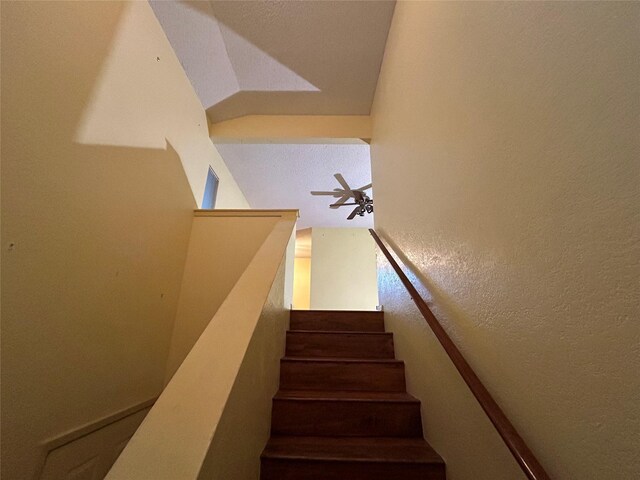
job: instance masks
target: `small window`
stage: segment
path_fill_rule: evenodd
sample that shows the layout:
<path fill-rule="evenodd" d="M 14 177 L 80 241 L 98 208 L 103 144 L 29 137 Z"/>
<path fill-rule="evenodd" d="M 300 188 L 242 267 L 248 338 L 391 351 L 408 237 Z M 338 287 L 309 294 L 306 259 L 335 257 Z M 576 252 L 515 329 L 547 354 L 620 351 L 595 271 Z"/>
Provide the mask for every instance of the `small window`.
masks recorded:
<path fill-rule="evenodd" d="M 209 167 L 205 188 L 203 201 L 202 204 L 202 209 L 214 209 L 215 205 L 218 187 L 219 180 L 211 167 Z"/>

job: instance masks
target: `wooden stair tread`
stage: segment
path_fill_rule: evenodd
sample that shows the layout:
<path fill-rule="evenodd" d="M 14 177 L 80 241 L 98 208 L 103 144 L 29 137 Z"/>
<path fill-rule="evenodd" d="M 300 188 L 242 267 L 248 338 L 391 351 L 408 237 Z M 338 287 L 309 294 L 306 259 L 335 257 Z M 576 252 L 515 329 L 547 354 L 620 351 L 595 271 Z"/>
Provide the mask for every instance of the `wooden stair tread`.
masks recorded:
<path fill-rule="evenodd" d="M 272 414 L 272 435 L 298 436 L 357 437 L 423 437 L 420 409 L 420 401 L 404 392 L 378 392 L 331 390 L 320 391 L 316 389 L 308 391 L 300 390 L 280 390 L 273 399 Z"/>
<path fill-rule="evenodd" d="M 342 391 L 287 390 L 279 390 L 274 397 L 274 399 L 283 400 L 297 400 L 348 401 L 394 402 L 413 403 L 419 403 L 419 400 L 407 393 L 393 392 Z"/>
<path fill-rule="evenodd" d="M 372 358 L 391 359 L 395 358 L 393 339 L 393 334 L 384 332 L 333 331 L 312 331 L 290 330 L 286 334 L 286 356 L 298 358 L 312 357 L 327 358 L 344 358 L 363 359 Z"/>
<path fill-rule="evenodd" d="M 426 441 L 421 438 L 354 437 L 313 437 L 291 436 L 272 436 L 266 446 L 262 458 L 271 458 L 324 461 L 415 463 L 429 463 L 444 464 L 443 460 L 430 446 Z"/>
<path fill-rule="evenodd" d="M 329 311 L 307 310 L 292 310 L 290 317 L 290 330 L 297 330 L 341 331 L 378 332 L 384 332 L 384 316 L 383 312 L 377 311 Z"/>
<path fill-rule="evenodd" d="M 393 359 L 363 359 L 326 357 L 322 358 L 290 357 L 281 358 L 280 386 L 281 390 L 306 390 L 373 391 L 406 392 L 404 362 Z"/>
<path fill-rule="evenodd" d="M 315 363 L 332 363 L 355 364 L 362 363 L 385 364 L 404 364 L 403 360 L 391 359 L 367 358 L 349 358 L 327 357 L 290 357 L 286 356 L 282 357 L 281 361 L 288 362 Z"/>

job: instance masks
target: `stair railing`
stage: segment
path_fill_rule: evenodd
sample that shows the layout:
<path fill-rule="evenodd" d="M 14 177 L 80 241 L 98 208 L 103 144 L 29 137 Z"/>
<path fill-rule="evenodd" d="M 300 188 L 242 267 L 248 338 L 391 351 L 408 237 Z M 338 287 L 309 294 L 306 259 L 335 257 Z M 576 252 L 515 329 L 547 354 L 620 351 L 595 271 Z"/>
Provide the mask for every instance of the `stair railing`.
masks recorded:
<path fill-rule="evenodd" d="M 373 238 L 395 271 L 426 321 L 458 371 L 501 437 L 529 480 L 550 480 L 550 478 L 520 435 L 473 370 L 418 292 L 392 256 L 373 228 L 369 230 Z"/>

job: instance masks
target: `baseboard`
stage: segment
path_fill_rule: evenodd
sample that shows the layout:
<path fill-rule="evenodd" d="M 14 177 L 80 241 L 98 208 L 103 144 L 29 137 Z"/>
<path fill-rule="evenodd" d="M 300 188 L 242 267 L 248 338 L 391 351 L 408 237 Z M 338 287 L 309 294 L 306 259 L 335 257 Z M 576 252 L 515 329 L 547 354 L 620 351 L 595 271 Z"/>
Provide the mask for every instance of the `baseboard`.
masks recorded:
<path fill-rule="evenodd" d="M 42 442 L 40 446 L 41 454 L 38 471 L 34 480 L 39 480 L 46 474 L 45 467 L 51 454 L 56 451 L 75 442 L 81 443 L 85 437 L 89 437 L 108 427 L 120 422 L 131 424 L 125 427 L 131 430 L 131 435 L 135 431 L 137 420 L 136 415 L 142 418 L 141 412 L 150 409 L 157 400 L 157 396 L 130 406 L 68 431 Z M 47 478 L 51 478 L 47 474 Z"/>

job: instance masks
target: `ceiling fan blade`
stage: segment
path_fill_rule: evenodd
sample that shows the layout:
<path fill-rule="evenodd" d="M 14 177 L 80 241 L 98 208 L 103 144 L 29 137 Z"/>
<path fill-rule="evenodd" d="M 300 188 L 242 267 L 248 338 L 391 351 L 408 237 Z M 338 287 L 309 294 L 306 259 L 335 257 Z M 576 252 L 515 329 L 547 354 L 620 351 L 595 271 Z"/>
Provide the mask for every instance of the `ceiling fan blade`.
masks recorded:
<path fill-rule="evenodd" d="M 338 197 L 342 196 L 343 194 L 342 192 L 332 191 L 333 192 L 321 191 L 310 191 L 311 195 L 322 195 Z"/>
<path fill-rule="evenodd" d="M 330 205 L 330 208 L 337 208 L 342 205 L 351 198 L 350 197 L 349 195 L 343 195 L 340 199 L 333 204 Z"/>
<path fill-rule="evenodd" d="M 334 208 L 335 209 L 343 206 L 347 206 L 360 205 L 357 203 L 343 203 L 339 204 L 334 204 L 330 205 L 330 208 Z"/>
<path fill-rule="evenodd" d="M 333 175 L 340 184 L 346 191 L 351 191 L 351 188 L 340 173 L 337 173 Z"/>
<path fill-rule="evenodd" d="M 357 189 L 355 190 L 363 191 L 364 193 L 364 191 L 369 189 L 372 188 L 372 183 L 370 183 L 364 186 L 360 187 Z"/>
<path fill-rule="evenodd" d="M 357 203 L 364 201 L 363 194 L 363 193 L 357 190 L 356 190 L 352 192 Z"/>
<path fill-rule="evenodd" d="M 351 213 L 347 218 L 347 220 L 352 220 L 358 214 L 360 207 L 361 206 L 357 206 Z"/>

